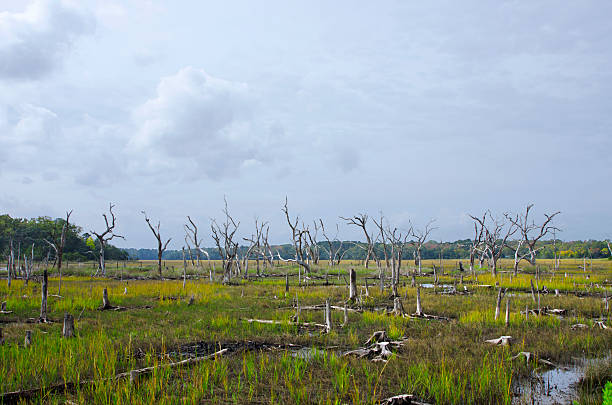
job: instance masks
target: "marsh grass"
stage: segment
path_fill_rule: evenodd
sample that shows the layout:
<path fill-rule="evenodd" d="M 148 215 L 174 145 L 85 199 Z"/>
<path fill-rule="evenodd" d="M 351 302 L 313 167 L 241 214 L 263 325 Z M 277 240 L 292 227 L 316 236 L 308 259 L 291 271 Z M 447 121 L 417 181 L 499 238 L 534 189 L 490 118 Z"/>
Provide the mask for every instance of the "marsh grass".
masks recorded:
<path fill-rule="evenodd" d="M 188 280 L 183 290 L 182 280 L 122 280 L 66 275 L 62 281 L 62 298 L 49 297 L 49 318 L 58 322 L 47 324 L 23 323 L 25 319 L 38 317 L 40 301 L 40 284 L 34 279 L 26 287 L 21 280 L 14 280 L 10 290 L 0 284 L 0 297 L 14 313 L 0 316 L 6 344 L 0 347 L 0 392 L 94 379 L 98 381 L 67 393 L 43 393 L 32 402 L 64 403 L 67 398 L 79 403 L 300 403 L 351 403 L 374 404 L 384 397 L 407 392 L 434 403 L 511 403 L 513 380 L 529 375 L 534 365 L 510 358 L 521 350 L 561 363 L 569 362 L 572 356 L 603 357 L 612 351 L 611 331 L 592 328 L 572 331 L 570 325 L 580 322 L 591 326 L 597 317 L 612 326 L 600 298 L 604 287 L 611 296 L 612 262 L 594 262 L 594 274 L 573 271 L 571 279 L 564 271 L 540 274 L 550 292 L 557 288 L 564 293 L 541 295 L 541 306 L 567 309 L 565 317 L 530 316 L 528 320 L 518 312 L 535 307 L 530 294 L 524 292 L 533 274 L 511 277 L 505 272 L 494 278 L 484 271 L 478 273 L 478 281 L 464 274 L 464 282 L 472 295 L 440 295 L 441 289 L 421 289 L 424 312 L 450 318 L 449 322 L 395 317 L 385 313 L 384 308 L 392 309 L 388 288 L 383 293 L 370 282 L 370 296 L 363 300 L 364 313 L 349 313 L 349 324 L 340 329 L 343 318 L 341 311 L 332 311 L 334 328 L 330 334 L 299 328 L 290 322 L 296 297 L 302 306 L 322 304 L 326 298 L 341 306 L 347 295 L 347 287 L 330 273 L 328 286 L 322 278 L 312 280 L 310 286 L 297 286 L 297 268 L 283 266 L 270 271 L 282 275 L 286 270 L 292 274 L 290 292 L 285 294 L 283 276 L 241 281 L 228 286 L 201 280 Z M 281 344 L 290 343 L 316 348 L 307 358 L 286 350 L 238 352 L 181 369 L 161 369 L 133 385 L 126 381 L 105 380 L 119 372 L 180 359 L 167 356 L 181 345 L 201 341 L 215 343 L 250 341 Z M 362 345 L 375 330 L 385 330 L 391 339 L 405 339 L 405 344 L 387 364 L 339 356 L 342 351 Z M 475 284 L 497 284 L 509 289 L 511 315 L 509 327 L 494 318 L 496 288 L 479 287 Z M 398 293 L 407 312 L 415 312 L 416 291 L 404 277 Z M 74 314 L 77 338 L 61 339 L 61 321 L 65 311 Z M 112 304 L 126 307 L 125 312 L 98 311 L 105 286 Z M 515 340 L 510 348 L 489 346 L 483 340 L 511 334 Z M 439 283 L 458 284 L 459 275 L 450 260 Z M 323 311 L 301 311 L 300 321 L 323 323 Z M 592 377 L 580 393 L 585 399 L 599 389 L 600 381 Z M 143 274 L 149 265 L 130 264 L 123 273 Z M 365 276 L 374 276 L 377 270 L 358 268 L 358 282 L 361 287 Z M 23 338 L 26 329 L 33 330 L 34 345 L 24 349 Z M 273 319 L 282 323 L 273 325 L 245 322 L 244 318 Z M 49 294 L 57 292 L 58 278 L 50 277 Z M 343 274 L 356 263 L 344 264 L 336 270 Z M 431 280 L 430 274 L 418 278 L 419 284 Z M 574 295 L 574 283 L 582 296 Z"/>

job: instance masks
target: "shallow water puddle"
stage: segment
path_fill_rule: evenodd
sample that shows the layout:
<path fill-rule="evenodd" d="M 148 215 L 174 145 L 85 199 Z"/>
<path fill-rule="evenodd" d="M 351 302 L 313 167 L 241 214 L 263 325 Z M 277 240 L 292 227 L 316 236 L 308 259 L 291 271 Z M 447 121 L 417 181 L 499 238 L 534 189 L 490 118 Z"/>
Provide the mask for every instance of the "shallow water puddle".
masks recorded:
<path fill-rule="evenodd" d="M 570 404 L 578 398 L 577 389 L 577 384 L 584 375 L 586 367 L 591 364 L 599 362 L 607 361 L 608 357 L 597 359 L 575 359 L 574 363 L 566 367 L 561 367 L 540 372 L 534 372 L 534 378 L 520 381 L 517 386 L 519 392 L 515 389 L 515 397 L 512 404 L 540 404 L 545 405 L 566 404 Z"/>

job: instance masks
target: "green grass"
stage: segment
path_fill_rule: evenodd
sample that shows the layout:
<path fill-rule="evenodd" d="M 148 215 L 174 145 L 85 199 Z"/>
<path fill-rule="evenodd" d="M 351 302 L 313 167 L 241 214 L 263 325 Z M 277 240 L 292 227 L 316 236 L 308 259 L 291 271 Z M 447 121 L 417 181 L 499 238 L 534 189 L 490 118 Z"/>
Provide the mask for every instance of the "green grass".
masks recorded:
<path fill-rule="evenodd" d="M 527 321 L 519 312 L 535 306 L 528 291 L 532 273 L 511 277 L 505 272 L 493 279 L 485 269 L 478 273 L 477 280 L 464 273 L 464 282 L 471 295 L 441 295 L 439 289 L 420 289 L 424 312 L 447 317 L 449 321 L 402 318 L 385 313 L 384 308 L 393 309 L 389 288 L 381 293 L 377 283 L 370 282 L 369 298 L 363 297 L 364 312 L 349 312 L 349 324 L 341 328 L 344 317 L 341 311 L 331 311 L 334 328 L 328 335 L 316 329 L 304 330 L 290 323 L 296 297 L 302 306 L 322 304 L 326 299 L 341 307 L 348 293 L 342 275 L 358 263 L 343 264 L 330 272 L 329 285 L 325 285 L 326 267 L 321 266 L 307 287 L 297 285 L 297 268 L 288 266 L 274 267 L 266 272 L 281 275 L 290 272 L 291 287 L 286 295 L 283 276 L 247 280 L 235 279 L 233 286 L 208 282 L 208 270 L 190 268 L 188 274 L 202 274 L 201 280 L 188 280 L 182 289 L 182 263 L 166 263 L 170 267 L 164 274 L 177 280 L 127 280 L 127 275 L 155 274 L 153 264 L 126 263 L 126 269 L 109 264 L 107 278 L 90 278 L 91 268 L 71 264 L 62 280 L 62 298 L 50 296 L 48 305 L 50 324 L 24 323 L 29 318 L 37 318 L 40 308 L 40 283 L 33 279 L 26 287 L 21 280 L 14 280 L 10 291 L 4 282 L 0 286 L 0 298 L 13 313 L 0 316 L 5 343 L 0 349 L 0 388 L 2 392 L 48 386 L 62 382 L 97 381 L 66 393 L 42 393 L 31 400 L 40 403 L 64 403 L 67 398 L 78 403 L 303 403 L 330 404 L 341 403 L 374 404 L 388 396 L 407 392 L 431 403 L 511 403 L 515 381 L 529 375 L 535 364 L 510 359 L 521 350 L 560 363 L 570 362 L 572 356 L 595 358 L 609 356 L 612 349 L 611 329 L 571 330 L 570 325 L 580 322 L 591 326 L 596 317 L 612 327 L 609 313 L 605 313 L 601 296 L 604 289 L 611 295 L 612 261 L 593 261 L 594 272 L 552 273 L 541 271 L 540 286 L 545 282 L 550 292 L 557 287 L 562 295 L 540 295 L 541 306 L 568 310 L 563 318 L 531 315 Z M 107 379 L 120 372 L 179 359 L 167 356 L 180 345 L 202 341 L 214 344 L 252 341 L 270 344 L 293 344 L 316 348 L 309 356 L 297 356 L 290 350 L 261 350 L 237 352 L 181 369 L 161 369 L 135 383 Z M 386 364 L 340 356 L 343 351 L 360 347 L 376 330 L 385 330 L 390 339 L 405 339 L 405 345 Z M 588 373 L 579 391 L 586 404 L 592 397 L 601 401 L 606 371 Z M 493 319 L 497 289 L 475 286 L 496 283 L 509 290 L 511 315 L 508 327 L 504 323 L 505 301 L 500 319 Z M 416 289 L 410 287 L 410 277 L 403 277 L 398 291 L 404 307 L 409 314 L 416 308 Z M 75 315 L 76 339 L 60 338 L 64 311 Z M 129 308 L 125 311 L 97 311 L 105 286 L 112 304 Z M 515 338 L 511 347 L 494 347 L 482 341 L 508 334 Z M 300 322 L 323 323 L 323 311 L 301 311 Z M 364 277 L 377 274 L 376 269 L 357 268 L 359 289 L 363 291 Z M 454 269 L 441 277 L 440 284 L 459 284 L 459 275 Z M 24 331 L 33 330 L 33 346 L 23 347 Z M 50 277 L 48 294 L 57 294 L 59 278 Z M 281 324 L 246 323 L 247 318 L 278 320 Z M 417 277 L 418 284 L 432 281 L 431 274 Z M 562 262 L 569 272 L 575 264 Z M 452 269 L 454 261 L 446 261 L 445 268 Z"/>

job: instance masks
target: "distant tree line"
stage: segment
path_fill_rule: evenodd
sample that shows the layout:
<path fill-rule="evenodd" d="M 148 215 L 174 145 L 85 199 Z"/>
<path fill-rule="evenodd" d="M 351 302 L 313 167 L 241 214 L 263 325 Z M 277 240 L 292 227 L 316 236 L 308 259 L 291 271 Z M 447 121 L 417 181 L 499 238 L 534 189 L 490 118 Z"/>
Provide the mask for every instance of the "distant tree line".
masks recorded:
<path fill-rule="evenodd" d="M 589 240 L 583 241 L 564 241 L 556 240 L 557 254 L 564 258 L 610 258 L 606 241 Z M 427 260 L 443 258 L 444 259 L 465 259 L 469 257 L 470 251 L 470 239 L 449 242 L 428 241 L 424 244 L 421 250 L 422 259 Z M 357 241 L 332 241 L 333 250 L 342 249 L 344 260 L 365 260 L 367 244 Z M 146 260 L 157 260 L 158 249 L 141 249 L 129 248 L 124 250 L 131 259 Z M 555 247 L 552 240 L 540 241 L 541 248 L 536 255 L 541 259 L 550 259 L 554 258 Z M 289 244 L 271 246 L 274 252 L 278 252 L 284 257 L 291 257 L 295 252 L 293 245 Z M 163 252 L 163 260 L 182 260 L 182 250 L 169 250 Z M 203 248 L 209 255 L 211 260 L 220 260 L 221 257 L 216 248 Z M 414 247 L 408 246 L 402 253 L 403 258 L 407 260 L 414 259 Z M 317 242 L 321 249 L 321 260 L 329 260 L 329 255 L 325 249 L 327 242 Z M 374 246 L 374 253 L 380 257 L 383 255 L 383 245 L 377 242 Z M 513 258 L 514 252 L 510 249 L 503 249 L 502 258 Z M 240 257 L 247 253 L 247 246 L 239 246 Z M 194 256 L 196 251 L 191 251 Z"/>
<path fill-rule="evenodd" d="M 21 218 L 13 218 L 8 215 L 0 215 L 0 253 L 4 258 L 8 254 L 11 242 L 13 246 L 13 253 L 21 256 L 27 252 L 29 257 L 33 246 L 34 254 L 34 259 L 40 261 L 49 259 L 50 265 L 56 260 L 56 253 L 47 241 L 56 241 L 60 236 L 66 220 L 61 218 L 54 219 L 44 216 L 29 219 Z M 99 241 L 94 237 L 75 224 L 69 223 L 66 228 L 63 255 L 64 260 L 77 261 L 95 260 L 99 249 Z M 106 245 L 106 258 L 113 260 L 124 260 L 129 258 L 128 252 L 111 245 Z"/>
<path fill-rule="evenodd" d="M 8 215 L 0 215 L 0 256 L 6 257 L 12 240 L 14 252 L 30 252 L 34 246 L 34 260 L 50 260 L 51 265 L 56 258 L 54 250 L 45 241 L 56 240 L 59 236 L 66 221 L 61 218 L 54 219 L 44 216 L 29 219 L 12 217 Z M 583 241 L 562 241 L 557 239 L 555 245 L 551 239 L 538 242 L 537 258 L 551 259 L 555 257 L 555 250 L 560 258 L 609 258 L 610 254 L 606 241 L 589 240 Z M 98 239 L 75 224 L 69 223 L 66 230 L 66 238 L 64 252 L 64 260 L 77 261 L 96 260 L 100 248 Z M 470 255 L 470 239 L 448 242 L 426 241 L 421 248 L 421 259 L 467 259 Z M 334 240 L 329 242 L 316 242 L 320 252 L 320 259 L 328 261 L 331 242 L 331 251 L 346 260 L 365 260 L 368 249 L 366 243 L 359 241 L 346 241 Z M 158 256 L 158 249 L 121 249 L 107 243 L 105 247 L 105 255 L 107 260 L 156 260 Z M 291 257 L 295 255 L 294 244 L 271 245 L 274 256 Z M 182 250 L 164 250 L 162 259 L 171 260 L 179 260 L 183 258 Z M 402 254 L 402 258 L 407 260 L 414 259 L 416 248 L 408 243 Z M 223 259 L 217 248 L 200 248 L 213 260 Z M 383 257 L 383 244 L 374 242 L 372 255 Z M 248 246 L 238 246 L 239 257 L 244 257 L 249 250 Z M 502 257 L 513 258 L 514 252 L 506 247 L 502 252 Z M 191 249 L 192 256 L 196 254 L 195 249 Z"/>

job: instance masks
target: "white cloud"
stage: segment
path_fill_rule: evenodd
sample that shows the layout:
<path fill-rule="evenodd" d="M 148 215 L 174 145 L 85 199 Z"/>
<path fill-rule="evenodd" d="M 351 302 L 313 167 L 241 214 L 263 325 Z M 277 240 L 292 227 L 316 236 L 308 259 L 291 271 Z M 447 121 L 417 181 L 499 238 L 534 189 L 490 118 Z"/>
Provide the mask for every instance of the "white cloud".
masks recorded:
<path fill-rule="evenodd" d="M 253 166 L 255 162 L 267 159 L 265 152 L 272 142 L 271 135 L 277 132 L 273 130 L 261 130 L 252 117 L 254 101 L 246 84 L 229 81 L 213 77 L 201 70 L 186 66 L 176 74 L 162 79 L 158 85 L 156 97 L 149 100 L 135 110 L 134 119 L 137 128 L 135 135 L 129 142 L 128 147 L 134 159 L 130 161 L 132 170 L 144 174 L 155 174 L 168 173 L 188 178 L 205 176 L 214 179 L 237 174 L 242 166 Z"/>
<path fill-rule="evenodd" d="M 0 12 L 0 78 L 11 79 L 37 79 L 44 76 L 55 68 L 60 62 L 62 56 L 71 45 L 75 38 L 81 35 L 89 33 L 94 29 L 95 21 L 90 13 L 73 4 L 66 1 L 44 0 L 38 0 L 31 4 L 22 12 Z"/>

